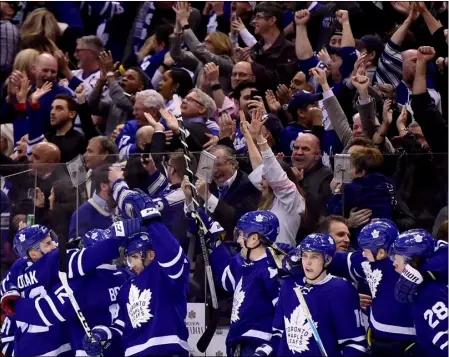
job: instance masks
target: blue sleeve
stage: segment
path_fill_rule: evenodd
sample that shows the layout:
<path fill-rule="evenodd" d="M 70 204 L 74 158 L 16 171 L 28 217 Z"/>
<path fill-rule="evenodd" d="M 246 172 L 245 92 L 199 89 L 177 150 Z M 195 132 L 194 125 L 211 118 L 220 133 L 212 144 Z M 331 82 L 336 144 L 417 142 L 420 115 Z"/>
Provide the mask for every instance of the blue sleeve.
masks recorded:
<path fill-rule="evenodd" d="M 310 58 L 305 60 L 298 60 L 298 64 L 299 68 L 306 76 L 307 80 L 310 78 L 309 71 L 311 69 L 317 66 L 319 63 L 320 62 L 318 58 L 315 55 Z"/>
<path fill-rule="evenodd" d="M 365 331 L 362 322 L 360 307 L 359 297 L 354 287 L 346 281 L 342 280 L 338 292 L 339 300 L 343 302 L 340 304 L 331 304 L 332 320 L 335 323 L 334 330 L 337 336 L 337 340 L 342 352 L 342 356 L 364 356 L 367 351 L 367 345 L 365 335 Z"/>
<path fill-rule="evenodd" d="M 39 143 L 44 141 L 44 124 L 42 114 L 42 109 L 32 109 L 28 107 L 29 125 L 29 129 L 27 145 L 27 155 L 31 155 L 32 148 Z"/>
<path fill-rule="evenodd" d="M 157 258 L 157 262 L 169 279 L 177 285 L 175 286 L 181 286 L 184 288 L 188 282 L 189 276 L 189 262 L 178 241 L 173 236 L 164 224 L 158 220 L 153 220 L 146 229 L 152 240 L 152 246 Z"/>
<path fill-rule="evenodd" d="M 9 357 L 13 356 L 14 346 L 14 340 L 15 332 L 17 328 L 15 320 L 8 317 L 6 317 L 2 325 L 0 334 L 2 350 L 1 349 L 2 356 Z"/>
<path fill-rule="evenodd" d="M 1 198 L 0 203 L 0 241 L 2 245 L 7 240 L 9 236 L 10 218 L 10 214 L 11 206 L 9 197 L 2 191 L 0 191 Z"/>
<path fill-rule="evenodd" d="M 148 192 L 150 196 L 157 196 L 163 191 L 167 189 L 168 189 L 169 185 L 167 178 L 158 171 L 157 171 L 153 174 L 148 176 Z"/>
<path fill-rule="evenodd" d="M 100 16 L 101 18 L 106 20 L 110 20 L 116 15 L 122 14 L 125 10 L 127 5 L 125 1 L 87 1 L 85 4 L 88 6 L 89 12 L 94 15 Z"/>
<path fill-rule="evenodd" d="M 210 256 L 210 260 L 211 266 L 215 279 L 224 290 L 231 293 L 234 292 L 236 285 L 240 279 L 241 275 L 241 268 L 243 261 L 242 257 L 239 254 L 232 257 L 230 253 L 224 244 L 220 244 L 217 248 L 215 248 Z"/>
<path fill-rule="evenodd" d="M 355 47 L 343 47 L 345 48 L 340 48 L 340 52 L 342 59 L 342 63 L 340 67 L 340 72 L 342 80 L 350 76 L 353 70 L 355 62 L 356 62 L 357 58 L 356 50 Z"/>
<path fill-rule="evenodd" d="M 130 125 L 125 125 L 123 129 L 120 133 L 118 137 L 116 139 L 116 143 L 118 147 L 120 154 L 120 158 L 122 159 L 126 159 L 128 158 L 130 154 L 137 153 L 137 147 L 135 143 L 135 139 L 133 139 L 135 136 L 135 132 L 133 136 L 133 134 L 130 130 L 134 128 Z"/>
<path fill-rule="evenodd" d="M 78 213 L 78 211 L 75 211 L 72 215 L 71 217 L 69 229 L 69 239 L 73 239 L 77 237 L 76 232 L 76 216 Z"/>
<path fill-rule="evenodd" d="M 75 91 L 78 86 L 83 83 L 78 77 L 74 76 L 73 76 L 71 80 L 70 80 L 68 84 L 69 88 Z"/>
<path fill-rule="evenodd" d="M 365 280 L 365 277 L 362 266 L 362 262 L 366 261 L 361 252 L 355 252 L 345 253 L 337 252 L 334 256 L 330 265 L 329 266 L 329 273 L 335 276 L 343 278 L 356 283 L 362 281 L 360 280 Z"/>
<path fill-rule="evenodd" d="M 156 53 L 140 64 L 141 69 L 144 70 L 148 77 L 151 79 L 154 75 L 156 71 L 162 63 L 165 55 L 168 51 L 169 50 L 163 50 L 163 51 Z"/>

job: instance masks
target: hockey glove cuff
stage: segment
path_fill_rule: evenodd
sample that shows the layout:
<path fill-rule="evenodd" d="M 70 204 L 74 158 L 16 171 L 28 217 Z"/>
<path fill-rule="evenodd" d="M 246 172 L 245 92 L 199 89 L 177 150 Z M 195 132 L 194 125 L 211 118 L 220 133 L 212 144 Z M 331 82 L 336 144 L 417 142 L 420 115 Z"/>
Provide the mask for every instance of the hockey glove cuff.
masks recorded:
<path fill-rule="evenodd" d="M 102 351 L 108 348 L 110 344 L 110 340 L 112 339 L 112 334 L 109 328 L 104 326 L 97 326 L 92 329 L 92 341 L 86 334 L 83 338 L 82 344 L 85 351 L 89 356 L 98 356 L 102 354 Z"/>
<path fill-rule="evenodd" d="M 197 235 L 199 230 L 202 229 L 205 237 L 207 248 L 212 250 L 216 248 L 221 242 L 225 240 L 225 231 L 218 222 L 212 220 L 202 209 L 198 209 L 198 212 L 189 212 L 186 214 L 188 222 L 188 229 L 191 234 Z M 198 227 L 197 214 L 202 222 L 203 223 L 199 222 L 200 227 Z"/>
<path fill-rule="evenodd" d="M 413 299 L 417 292 L 419 285 L 423 282 L 423 278 L 420 272 L 411 266 L 412 265 L 406 264 L 405 268 L 397 282 L 395 288 L 395 296 L 396 300 L 402 303 L 412 303 Z"/>
<path fill-rule="evenodd" d="M 257 348 L 254 354 L 254 356 L 258 356 L 265 357 L 269 356 L 272 351 L 272 347 L 266 344 L 264 344 Z"/>
<path fill-rule="evenodd" d="M 282 269 L 286 274 L 291 275 L 299 275 L 303 274 L 303 270 L 300 257 L 299 257 L 297 249 L 294 249 L 283 259 L 282 264 Z"/>
<path fill-rule="evenodd" d="M 132 218 L 134 219 L 129 219 L 122 221 L 115 222 L 107 231 L 111 238 L 119 239 L 123 239 L 142 232 L 147 230 L 142 226 L 141 218 Z"/>
<path fill-rule="evenodd" d="M 17 300 L 21 298 L 20 294 L 18 291 L 13 289 L 8 291 L 4 293 L 1 299 L 1 306 L 2 310 L 6 313 L 6 315 L 10 317 L 14 317 L 15 313 L 14 309 L 15 307 L 15 303 Z"/>

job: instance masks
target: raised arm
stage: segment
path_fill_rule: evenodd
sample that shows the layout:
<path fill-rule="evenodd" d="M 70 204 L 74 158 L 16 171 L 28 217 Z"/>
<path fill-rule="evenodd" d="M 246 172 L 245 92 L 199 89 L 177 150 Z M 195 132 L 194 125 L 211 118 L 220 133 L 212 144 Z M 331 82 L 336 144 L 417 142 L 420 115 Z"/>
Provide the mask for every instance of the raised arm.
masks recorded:
<path fill-rule="evenodd" d="M 313 55 L 313 49 L 309 40 L 307 32 L 307 23 L 310 18 L 310 14 L 308 10 L 300 10 L 295 13 L 296 34 L 295 45 L 296 55 L 299 60 L 305 60 L 311 58 Z"/>

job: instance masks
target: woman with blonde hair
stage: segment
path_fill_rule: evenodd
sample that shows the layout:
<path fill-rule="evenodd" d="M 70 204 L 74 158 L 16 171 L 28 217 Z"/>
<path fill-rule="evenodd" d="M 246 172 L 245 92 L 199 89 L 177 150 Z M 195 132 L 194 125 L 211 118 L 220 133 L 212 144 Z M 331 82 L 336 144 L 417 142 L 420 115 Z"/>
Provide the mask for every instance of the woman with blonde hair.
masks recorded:
<path fill-rule="evenodd" d="M 188 20 L 191 12 L 188 3 L 178 2 L 175 9 L 176 13 L 176 22 L 174 32 L 170 37 L 170 54 L 174 61 L 187 69 L 195 72 L 197 85 L 200 86 L 203 74 L 205 64 L 212 62 L 219 66 L 220 75 L 219 79 L 221 87 L 226 94 L 231 91 L 231 87 L 230 78 L 234 64 L 232 44 L 229 38 L 226 34 L 219 32 L 212 32 L 204 39 L 203 43 L 200 42 L 193 31 L 188 26 Z M 181 45 L 184 40 L 192 54 L 189 54 L 181 49 Z"/>
<path fill-rule="evenodd" d="M 28 14 L 20 30 L 21 43 L 22 49 L 33 48 L 41 52 L 47 52 L 53 54 L 58 48 L 56 43 L 62 32 L 54 15 L 49 11 L 44 8 L 38 8 Z"/>
<path fill-rule="evenodd" d="M 33 83 L 34 79 L 34 75 L 32 69 L 36 61 L 36 60 L 40 53 L 36 49 L 28 48 L 20 51 L 16 56 L 13 65 L 13 70 L 16 70 L 26 74 L 28 79 L 30 79 Z"/>
<path fill-rule="evenodd" d="M 292 172 L 283 168 L 275 156 L 267 141 L 264 124 L 267 119 L 263 119 L 262 112 L 256 110 L 252 114 L 251 125 L 246 120 L 245 114 L 240 110 L 240 120 L 241 130 L 246 140 L 251 163 L 253 171 L 248 177 L 256 188 L 262 192 L 258 210 L 268 210 L 275 214 L 279 219 L 280 231 L 276 241 L 278 243 L 284 243 L 294 247 L 296 246 L 296 238 L 302 219 L 306 213 L 306 203 L 298 185 L 294 181 Z M 256 146 L 256 140 L 259 150 Z"/>

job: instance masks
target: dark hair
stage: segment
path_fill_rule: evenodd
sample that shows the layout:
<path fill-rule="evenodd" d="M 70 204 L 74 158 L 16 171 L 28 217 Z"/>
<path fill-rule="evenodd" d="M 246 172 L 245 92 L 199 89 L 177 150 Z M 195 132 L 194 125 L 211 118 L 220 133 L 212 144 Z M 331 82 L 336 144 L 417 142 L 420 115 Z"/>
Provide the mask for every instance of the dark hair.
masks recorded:
<path fill-rule="evenodd" d="M 248 88 L 256 88 L 257 90 L 257 84 L 254 82 L 250 81 L 246 81 L 237 85 L 234 89 L 233 94 L 233 98 L 237 100 L 240 100 L 241 94 L 242 91 Z"/>
<path fill-rule="evenodd" d="M 183 98 L 193 89 L 194 85 L 191 77 L 189 73 L 185 70 L 180 68 L 172 67 L 169 74 L 172 78 L 173 82 L 179 85 L 176 91 L 176 95 L 177 94 L 182 98 Z"/>
<path fill-rule="evenodd" d="M 105 160 L 105 163 L 107 163 L 111 164 L 117 162 L 119 151 L 117 146 L 113 140 L 109 137 L 105 136 L 97 136 L 91 139 L 92 140 L 97 140 L 99 141 L 102 153 L 107 154 L 107 156 Z"/>
<path fill-rule="evenodd" d="M 435 238 L 438 240 L 442 240 L 446 242 L 448 242 L 448 220 L 444 220 L 438 229 L 437 233 Z"/>
<path fill-rule="evenodd" d="M 164 41 L 164 48 L 167 49 L 169 48 L 169 36 L 173 33 L 174 29 L 173 25 L 168 24 L 164 24 L 157 27 L 156 28 L 155 34 L 155 38 L 158 44 L 160 44 Z"/>
<path fill-rule="evenodd" d="M 73 111 L 78 112 L 78 105 L 76 101 L 69 95 L 65 94 L 59 94 L 55 96 L 53 101 L 58 99 L 66 101 L 67 105 L 69 111 Z"/>
<path fill-rule="evenodd" d="M 281 32 L 283 29 L 284 15 L 283 10 L 281 6 L 275 2 L 263 2 L 257 5 L 254 13 L 256 14 L 259 12 L 263 12 L 265 16 L 271 16 L 276 18 L 276 25 Z"/>
<path fill-rule="evenodd" d="M 127 69 L 132 70 L 136 72 L 143 87 L 143 90 L 148 89 L 150 86 L 150 79 L 146 73 L 140 68 L 134 66 Z"/>
<path fill-rule="evenodd" d="M 104 183 L 109 183 L 108 175 L 109 173 L 109 165 L 104 165 L 94 169 L 94 170 L 92 174 L 92 183 L 95 189 L 95 192 L 99 192 L 101 189 L 101 183 L 106 184 Z"/>
<path fill-rule="evenodd" d="M 319 233 L 328 234 L 329 234 L 330 228 L 332 222 L 339 222 L 344 224 L 348 227 L 348 223 L 347 219 L 342 216 L 336 215 L 329 215 L 331 216 L 321 217 L 317 225 L 315 232 Z"/>
<path fill-rule="evenodd" d="M 352 138 L 349 142 L 347 147 L 348 149 L 353 146 L 358 145 L 356 146 L 361 146 L 369 148 L 377 148 L 373 141 L 365 137 L 355 137 L 357 138 Z"/>

